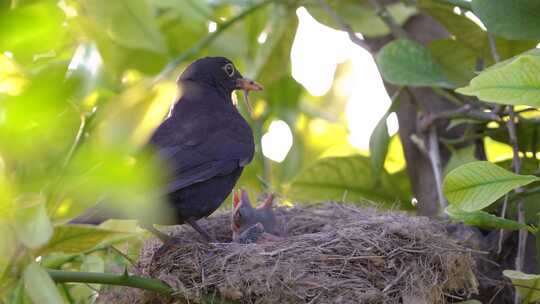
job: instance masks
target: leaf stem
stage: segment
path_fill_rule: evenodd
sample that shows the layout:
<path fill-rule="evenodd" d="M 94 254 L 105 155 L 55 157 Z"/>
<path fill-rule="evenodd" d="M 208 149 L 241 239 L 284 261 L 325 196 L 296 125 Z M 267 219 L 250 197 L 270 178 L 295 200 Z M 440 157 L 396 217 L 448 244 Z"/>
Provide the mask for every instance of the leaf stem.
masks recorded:
<path fill-rule="evenodd" d="M 438 0 L 436 1 L 459 7 L 459 8 L 467 10 L 472 11 L 472 7 L 470 2 L 463 0 Z"/>
<path fill-rule="evenodd" d="M 168 77 L 181 63 L 200 51 L 206 47 L 210 44 L 221 34 L 226 30 L 237 22 L 243 19 L 252 13 L 260 9 L 269 4 L 279 0 L 264 0 L 260 2 L 251 6 L 240 13 L 234 17 L 218 25 L 217 30 L 197 42 L 197 43 L 174 59 L 157 75 L 154 81 L 157 82 Z"/>
<path fill-rule="evenodd" d="M 175 291 L 167 284 L 159 280 L 130 275 L 127 272 L 122 274 L 102 273 L 86 272 L 64 271 L 51 269 L 47 269 L 48 272 L 52 279 L 57 283 L 74 282 L 103 284 L 125 286 L 137 288 L 151 291 L 166 295 L 170 295 Z"/>

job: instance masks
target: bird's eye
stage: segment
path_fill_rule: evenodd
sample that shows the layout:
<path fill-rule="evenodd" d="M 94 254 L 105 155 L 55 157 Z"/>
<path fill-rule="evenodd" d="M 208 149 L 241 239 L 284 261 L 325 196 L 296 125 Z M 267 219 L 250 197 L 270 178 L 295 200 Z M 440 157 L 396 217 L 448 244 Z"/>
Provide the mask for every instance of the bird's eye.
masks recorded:
<path fill-rule="evenodd" d="M 232 63 L 229 63 L 224 66 L 223 67 L 224 70 L 228 77 L 232 77 L 234 75 L 235 71 L 235 69 Z"/>

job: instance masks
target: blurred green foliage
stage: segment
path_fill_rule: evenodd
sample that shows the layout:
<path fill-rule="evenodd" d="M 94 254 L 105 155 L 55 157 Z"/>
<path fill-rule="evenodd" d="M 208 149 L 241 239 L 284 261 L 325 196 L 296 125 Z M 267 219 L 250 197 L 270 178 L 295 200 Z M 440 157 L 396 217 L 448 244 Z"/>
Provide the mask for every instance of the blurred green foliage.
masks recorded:
<path fill-rule="evenodd" d="M 290 52 L 298 24 L 296 9 L 303 5 L 320 22 L 339 29 L 340 25 L 317 0 L 117 0 L 113 1 L 95 0 L 2 0 L 0 4 L 0 241 L 0 302 L 19 303 L 91 303 L 101 286 L 78 284 L 54 285 L 44 268 L 98 272 L 120 270 L 130 262 L 126 257 L 135 258 L 144 236 L 133 221 L 110 221 L 98 226 L 73 225 L 68 222 L 98 204 L 115 210 L 125 217 L 154 221 L 167 215 L 167 205 L 156 195 L 167 171 L 154 159 L 146 155 L 143 148 L 152 131 L 166 116 L 172 103 L 180 96 L 175 80 L 184 67 L 198 57 L 216 55 L 229 57 L 245 75 L 256 79 L 265 85 L 265 90 L 252 96 L 255 110 L 251 117 L 241 109 L 253 128 L 257 143 L 255 160 L 244 172 L 239 184 L 253 192 L 275 191 L 286 200 L 305 202 L 334 200 L 410 210 L 412 194 L 404 167 L 405 163 L 399 136 L 390 137 L 385 123 L 394 108 L 385 113 L 371 138 L 370 157 L 350 146 L 344 112 L 345 99 L 334 86 L 325 96 L 313 97 L 291 76 Z M 427 46 L 408 40 L 394 40 L 384 47 L 376 59 L 386 81 L 402 86 L 428 86 L 451 88 L 468 84 L 475 75 L 479 58 L 487 66 L 493 65 L 487 33 L 463 14 L 454 14 L 454 7 L 441 1 L 422 0 L 413 5 L 408 1 L 400 1 L 387 8 L 400 26 L 419 11 L 429 14 L 453 35 L 451 39 L 437 40 Z M 539 37 L 535 27 L 522 28 L 519 17 L 537 23 L 527 9 L 538 7 L 530 1 L 520 0 L 517 8 L 506 8 L 499 0 L 493 8 L 485 1 L 475 0 L 473 10 L 497 36 L 494 41 L 502 59 L 508 59 L 535 46 Z M 367 1 L 328 1 L 330 7 L 356 30 L 371 38 L 388 34 L 390 30 Z M 289 125 L 294 137 L 293 146 L 282 163 L 273 162 L 263 156 L 260 143 L 271 122 L 280 119 Z M 518 123 L 521 151 L 536 153 L 537 137 L 535 116 Z M 474 160 L 473 150 L 450 147 L 454 154 L 447 171 Z M 469 223 L 486 225 L 492 218 L 481 212 L 472 215 L 453 209 L 457 218 Z M 485 127 L 485 135 L 507 144 L 508 140 L 500 124 L 495 129 L 480 121 L 476 126 Z M 488 137 L 485 143 L 491 159 L 508 152 L 498 148 Z M 514 18 L 505 23 L 497 23 L 499 12 L 508 9 Z M 523 61 L 511 59 L 506 70 L 519 74 L 513 67 Z M 346 74 L 343 66 L 336 71 L 336 81 Z M 533 52 L 526 59 L 539 64 Z M 261 32 L 267 36 L 266 41 L 258 42 Z M 515 222 L 497 221 L 515 228 Z M 538 81 L 529 86 L 538 87 Z"/>

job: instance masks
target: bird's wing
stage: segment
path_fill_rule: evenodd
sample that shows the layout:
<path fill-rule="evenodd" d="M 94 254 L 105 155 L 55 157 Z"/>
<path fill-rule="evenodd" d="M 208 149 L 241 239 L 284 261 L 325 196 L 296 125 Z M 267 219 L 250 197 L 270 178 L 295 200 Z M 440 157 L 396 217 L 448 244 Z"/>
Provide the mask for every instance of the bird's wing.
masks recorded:
<path fill-rule="evenodd" d="M 161 158 L 166 161 L 170 171 L 173 175 L 173 179 L 163 190 L 168 193 L 211 178 L 215 176 L 229 174 L 235 169 L 246 165 L 253 157 L 254 144 L 251 131 L 247 124 L 225 117 L 210 117 L 203 114 L 195 119 L 188 119 L 189 123 L 175 123 L 170 119 L 161 125 L 151 138 L 151 143 L 157 151 Z"/>

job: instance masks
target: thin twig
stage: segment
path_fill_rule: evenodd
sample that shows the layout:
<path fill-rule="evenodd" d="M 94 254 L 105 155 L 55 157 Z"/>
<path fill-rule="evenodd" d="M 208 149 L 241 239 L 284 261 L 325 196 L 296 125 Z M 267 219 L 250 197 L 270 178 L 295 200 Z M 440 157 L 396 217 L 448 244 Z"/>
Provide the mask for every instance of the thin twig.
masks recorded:
<path fill-rule="evenodd" d="M 513 106 L 509 104 L 507 111 L 509 118 L 506 124 L 513 153 L 513 165 L 514 173 L 520 174 L 521 168 L 521 160 L 519 156 L 519 150 L 517 134 L 515 121 L 516 117 Z M 524 265 L 526 246 L 526 242 L 528 233 L 527 229 L 523 228 L 519 230 L 518 239 L 518 248 L 515 263 L 515 267 L 517 271 L 522 271 Z M 490 49 L 495 63 L 499 62 L 501 58 L 497 50 L 495 41 L 493 35 L 488 32 L 488 37 Z M 518 199 L 517 203 L 518 215 L 518 222 L 525 225 L 525 213 L 522 199 Z M 516 291 L 514 299 L 514 303 L 519 304 L 521 300 L 519 295 Z M 519 187 L 514 190 L 516 194 L 523 192 L 523 188 Z"/>
<path fill-rule="evenodd" d="M 366 42 L 357 35 L 349 24 L 345 22 L 345 20 L 335 12 L 325 0 L 319 0 L 320 5 L 331 18 L 338 24 L 340 28 L 348 34 L 349 38 L 352 42 L 365 49 L 370 51 L 370 49 Z"/>
<path fill-rule="evenodd" d="M 385 6 L 380 4 L 377 0 L 368 0 L 374 8 L 377 14 L 382 20 L 390 29 L 394 37 L 404 39 L 410 37 L 407 33 L 399 24 L 388 11 Z"/>
<path fill-rule="evenodd" d="M 440 119 L 457 118 L 468 118 L 480 121 L 500 121 L 501 119 L 499 116 L 491 112 L 485 112 L 478 110 L 474 110 L 471 104 L 466 104 L 462 106 L 462 107 L 450 110 L 433 113 L 429 113 L 423 117 L 420 123 L 419 130 L 423 131 L 427 130 L 435 121 Z"/>
<path fill-rule="evenodd" d="M 502 251 L 503 243 L 503 239 L 504 233 L 506 233 L 504 229 L 500 229 L 499 233 L 498 246 L 497 251 L 497 255 L 500 255 Z M 508 193 L 507 193 L 504 198 L 503 204 L 501 209 L 500 216 L 501 218 L 505 218 L 506 214 L 507 207 L 508 201 Z"/>
<path fill-rule="evenodd" d="M 433 172 L 435 179 L 436 187 L 440 209 L 441 215 L 448 204 L 444 197 L 442 187 L 442 165 L 441 161 L 440 156 L 439 146 L 437 133 L 435 124 L 429 128 L 428 139 L 428 157 L 431 163 Z"/>

